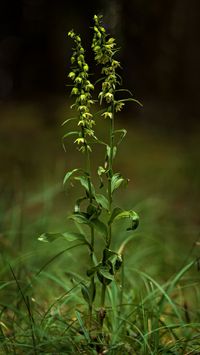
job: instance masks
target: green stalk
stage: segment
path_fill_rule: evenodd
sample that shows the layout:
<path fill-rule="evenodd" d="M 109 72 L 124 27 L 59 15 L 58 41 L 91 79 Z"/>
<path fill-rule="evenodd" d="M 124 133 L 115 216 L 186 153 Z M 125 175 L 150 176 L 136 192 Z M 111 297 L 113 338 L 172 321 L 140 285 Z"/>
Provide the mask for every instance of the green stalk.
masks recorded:
<path fill-rule="evenodd" d="M 108 168 L 109 172 L 108 173 L 108 193 L 109 209 L 109 213 L 111 216 L 112 208 L 112 196 L 111 185 L 111 181 L 113 174 L 113 158 L 114 140 L 114 105 L 112 105 L 112 119 L 110 119 L 110 129 L 109 133 L 110 137 L 110 155 L 108 164 Z M 109 248 L 111 243 L 112 235 L 112 230 L 111 223 L 108 227 L 108 233 L 107 248 Z"/>
<path fill-rule="evenodd" d="M 91 168 L 89 150 L 88 152 L 87 144 L 85 144 L 86 158 L 86 170 L 88 174 L 88 180 L 89 196 L 89 200 L 91 204 L 93 199 L 91 184 Z M 91 227 L 91 251 L 92 259 L 93 261 L 94 244 L 94 227 Z"/>
<path fill-rule="evenodd" d="M 86 142 L 85 144 L 86 162 L 86 170 L 88 174 L 88 180 L 89 196 L 89 200 L 91 204 L 93 199 L 91 184 L 91 170 L 90 157 L 90 153 L 88 149 Z M 91 247 L 90 252 L 91 266 L 93 266 L 94 247 L 94 227 L 91 226 L 90 229 L 90 235 L 91 239 L 90 241 Z M 91 328 L 92 319 L 93 305 L 94 304 L 90 304 L 89 307 L 89 328 Z M 94 275 L 91 279 L 91 282 L 94 286 Z M 82 126 L 82 134 L 84 138 L 84 129 Z"/>
<path fill-rule="evenodd" d="M 109 208 L 108 212 L 110 216 L 112 212 L 112 198 L 111 181 L 113 174 L 113 161 L 114 141 L 114 103 L 112 106 L 112 119 L 110 119 L 109 137 L 110 145 L 110 154 L 108 164 L 108 196 Z M 102 284 L 101 297 L 101 308 L 104 309 L 105 307 L 105 302 L 107 285 Z M 112 228 L 110 223 L 108 226 L 108 235 L 106 243 L 106 247 L 109 248 L 112 240 Z M 102 327 L 103 325 L 103 320 L 102 322 Z"/>
<path fill-rule="evenodd" d="M 121 286 L 120 295 L 120 299 L 119 306 L 120 304 L 119 311 L 119 318 L 122 314 L 122 310 L 123 304 L 124 293 L 125 279 L 124 261 L 124 257 L 122 254 L 122 259 L 121 274 Z"/>
<path fill-rule="evenodd" d="M 101 301 L 101 307 L 104 308 L 105 302 L 106 287 L 107 286 L 103 284 L 102 286 Z"/>

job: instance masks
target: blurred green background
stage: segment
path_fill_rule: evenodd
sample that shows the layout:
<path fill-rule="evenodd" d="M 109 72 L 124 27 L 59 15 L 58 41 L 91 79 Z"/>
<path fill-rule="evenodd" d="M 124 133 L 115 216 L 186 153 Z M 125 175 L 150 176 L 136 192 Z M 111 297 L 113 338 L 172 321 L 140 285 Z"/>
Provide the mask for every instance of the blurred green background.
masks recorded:
<path fill-rule="evenodd" d="M 66 216 L 72 209 L 78 187 L 71 189 L 62 185 L 63 176 L 70 168 L 82 166 L 81 157 L 72 144 L 68 143 L 66 154 L 62 147 L 61 137 L 66 131 L 60 124 L 71 115 L 67 74 L 69 70 L 69 60 L 71 52 L 71 43 L 66 34 L 72 27 L 81 34 L 88 54 L 88 60 L 93 71 L 88 43 L 91 38 L 92 17 L 96 13 L 102 12 L 109 30 L 116 38 L 121 49 L 120 57 L 124 87 L 133 91 L 135 97 L 143 102 L 143 109 L 129 103 L 117 120 L 117 125 L 128 130 L 127 140 L 123 142 L 115 163 L 115 169 L 130 179 L 129 187 L 116 194 L 116 200 L 126 207 L 132 207 L 140 214 L 141 222 L 137 241 L 133 248 L 133 261 L 150 272 L 154 265 L 160 269 L 155 272 L 166 279 L 172 271 L 178 270 L 189 256 L 199 257 L 198 245 L 200 220 L 199 209 L 200 154 L 199 143 L 200 136 L 199 113 L 200 87 L 199 81 L 200 69 L 200 49 L 199 45 L 200 7 L 199 1 L 176 0 L 163 2 L 143 0 L 125 1 L 85 1 L 78 5 L 72 2 L 39 0 L 9 1 L 3 0 L 0 6 L 1 25 L 0 30 L 0 181 L 0 243 L 1 267 L 6 270 L 7 261 L 21 264 L 25 271 L 28 263 L 37 269 L 44 264 L 56 249 L 60 250 L 61 245 L 41 246 L 36 237 L 44 231 L 64 231 L 68 222 Z M 97 125 L 102 135 L 105 136 L 105 121 L 98 119 Z M 95 165 L 92 171 L 103 156 L 101 152 L 95 150 Z M 134 259 L 134 252 L 140 249 L 140 260 Z"/>

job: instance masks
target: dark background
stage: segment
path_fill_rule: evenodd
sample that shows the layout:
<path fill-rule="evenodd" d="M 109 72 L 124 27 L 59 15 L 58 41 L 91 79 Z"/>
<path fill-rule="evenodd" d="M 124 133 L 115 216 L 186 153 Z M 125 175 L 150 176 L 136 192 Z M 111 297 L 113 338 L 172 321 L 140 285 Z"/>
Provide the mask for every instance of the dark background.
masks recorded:
<path fill-rule="evenodd" d="M 51 96 L 51 105 L 54 97 L 67 97 L 68 91 L 66 87 L 71 43 L 66 34 L 72 27 L 82 35 L 86 49 L 91 35 L 92 18 L 95 13 L 102 13 L 111 33 L 116 37 L 121 50 L 121 60 L 124 70 L 123 75 L 125 86 L 134 91 L 136 97 L 143 101 L 144 107 L 142 112 L 133 107 L 129 107 L 135 118 L 152 125 L 155 124 L 159 126 L 186 131 L 196 128 L 199 120 L 200 79 L 200 48 L 199 44 L 200 24 L 200 2 L 196 0 L 171 0 L 166 1 L 154 0 L 135 0 L 85 1 L 77 2 L 62 0 L 57 1 L 37 0 L 1 0 L 0 5 L 0 100 L 1 104 L 15 101 L 34 100 L 44 104 L 44 111 L 47 104 L 46 100 Z M 53 119 L 50 114 L 47 121 L 52 123 Z"/>

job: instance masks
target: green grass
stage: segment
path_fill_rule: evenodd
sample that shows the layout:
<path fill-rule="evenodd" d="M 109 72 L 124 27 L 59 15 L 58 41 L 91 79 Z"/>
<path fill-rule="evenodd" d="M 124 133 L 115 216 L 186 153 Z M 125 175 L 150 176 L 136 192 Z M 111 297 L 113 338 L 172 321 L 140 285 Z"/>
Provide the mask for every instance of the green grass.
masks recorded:
<path fill-rule="evenodd" d="M 125 208 L 133 208 L 139 213 L 141 222 L 139 229 L 133 233 L 128 244 L 124 246 L 125 265 L 118 275 L 116 281 L 108 289 L 107 315 L 104 324 L 103 333 L 99 331 L 98 309 L 94 310 L 95 315 L 89 331 L 87 309 L 81 294 L 81 281 L 86 278 L 85 274 L 88 263 L 88 257 L 81 246 L 71 249 L 75 244 L 58 241 L 51 244 L 38 242 L 37 237 L 45 231 L 65 231 L 67 224 L 67 213 L 71 210 L 74 193 L 78 195 L 78 188 L 66 190 L 62 185 L 63 175 L 72 167 L 74 159 L 79 164 L 79 157 L 69 144 L 67 154 L 61 151 L 60 129 L 46 127 L 33 107 L 13 108 L 18 124 L 10 119 L 11 109 L 4 111 L 2 129 L 4 139 L 0 143 L 0 154 L 6 161 L 1 167 L 0 236 L 0 354 L 156 354 L 200 354 L 200 295 L 198 266 L 196 260 L 199 256 L 199 187 L 200 173 L 198 165 L 199 158 L 198 143 L 199 138 L 197 132 L 190 136 L 175 136 L 129 124 L 127 142 L 123 146 L 116 165 L 123 174 L 131 179 L 128 189 L 121 190 L 116 197 Z M 116 224 L 113 243 L 114 248 L 119 249 L 124 239 L 123 225 Z M 62 107 L 57 113 L 57 121 L 63 121 L 63 111 Z M 18 139 L 13 138 L 13 129 Z M 97 157 L 102 158 L 97 150 Z M 30 118 L 25 121 L 26 114 Z"/>

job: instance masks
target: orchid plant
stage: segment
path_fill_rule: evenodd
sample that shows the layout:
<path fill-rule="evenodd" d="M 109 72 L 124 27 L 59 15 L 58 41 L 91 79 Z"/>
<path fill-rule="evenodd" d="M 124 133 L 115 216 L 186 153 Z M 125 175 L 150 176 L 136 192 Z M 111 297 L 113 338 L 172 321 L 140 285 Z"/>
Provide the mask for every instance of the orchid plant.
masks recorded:
<path fill-rule="evenodd" d="M 86 60 L 85 50 L 82 44 L 81 37 L 72 29 L 68 34 L 73 42 L 73 48 L 71 58 L 71 67 L 68 76 L 72 83 L 71 97 L 75 99 L 70 108 L 75 112 L 74 116 L 67 119 L 62 123 L 65 128 L 72 121 L 76 128 L 72 131 L 67 131 L 62 138 L 65 140 L 75 136 L 74 142 L 83 157 L 83 166 L 74 169 L 66 173 L 63 181 L 65 185 L 72 179 L 79 182 L 84 192 L 75 203 L 73 212 L 68 218 L 74 221 L 77 232 L 69 231 L 62 233 L 44 233 L 39 237 L 39 241 L 53 241 L 59 237 L 69 242 L 74 241 L 76 246 L 84 245 L 90 256 L 90 261 L 85 279 L 80 282 L 82 295 L 88 307 L 88 317 L 90 328 L 94 315 L 94 309 L 98 309 L 98 321 L 102 329 L 106 315 L 107 289 L 116 279 L 116 275 L 123 263 L 123 252 L 125 244 L 130 238 L 130 231 L 134 231 L 138 227 L 139 221 L 138 214 L 132 210 L 125 210 L 120 206 L 116 206 L 114 196 L 116 190 L 129 181 L 119 173 L 114 170 L 114 160 L 117 154 L 119 147 L 127 132 L 125 129 L 115 129 L 115 117 L 117 112 L 121 111 L 127 101 L 133 101 L 141 106 L 140 102 L 132 97 L 119 99 L 118 96 L 127 92 L 132 95 L 129 90 L 121 88 L 122 80 L 118 72 L 121 67 L 120 62 L 115 58 L 118 50 L 115 39 L 108 34 L 103 24 L 102 16 L 94 15 L 94 32 L 91 46 L 95 62 L 99 69 L 99 78 L 96 83 L 91 83 L 90 79 L 92 76 Z M 124 218 L 130 221 L 127 227 L 127 236 L 123 243 L 117 250 L 113 250 L 113 227 L 116 221 Z M 98 168 L 96 173 L 101 185 L 95 186 L 91 168 L 94 157 L 92 146 L 98 143 L 105 152 L 105 159 Z M 102 126 L 108 120 L 109 132 L 109 137 L 107 142 L 99 138 L 94 128 L 96 119 L 102 120 Z M 103 237 L 103 247 L 101 251 L 99 261 L 97 255 L 97 240 L 99 236 Z M 97 91 L 100 85 L 100 92 Z"/>

